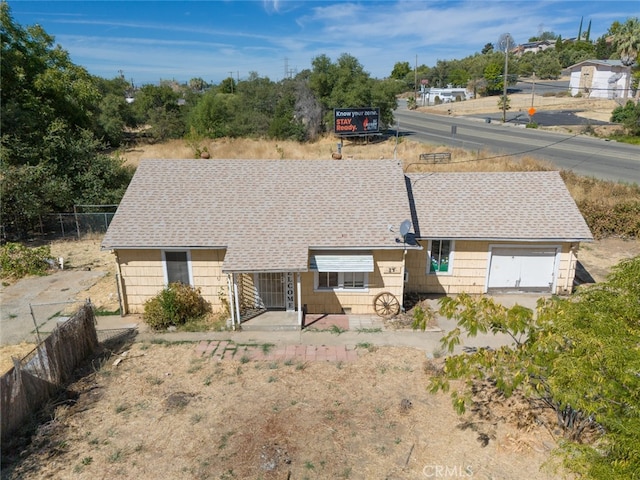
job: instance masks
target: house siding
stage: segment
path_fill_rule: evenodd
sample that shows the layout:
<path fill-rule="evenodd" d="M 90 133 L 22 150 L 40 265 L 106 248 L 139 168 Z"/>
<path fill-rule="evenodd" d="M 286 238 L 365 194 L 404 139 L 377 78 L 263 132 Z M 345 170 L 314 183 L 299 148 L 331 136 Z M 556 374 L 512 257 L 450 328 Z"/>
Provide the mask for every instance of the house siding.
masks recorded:
<path fill-rule="evenodd" d="M 489 263 L 489 256 L 490 246 L 536 247 L 536 243 L 524 243 L 485 241 L 472 241 L 456 240 L 453 255 L 453 271 L 448 274 L 427 274 L 427 255 L 428 241 L 420 241 L 423 251 L 412 250 L 407 252 L 406 266 L 409 276 L 409 280 L 406 286 L 406 292 L 445 294 L 456 294 L 460 293 L 481 294 L 486 292 L 487 271 Z M 553 293 L 560 294 L 567 294 L 571 292 L 575 273 L 575 254 L 571 252 L 572 243 L 542 242 L 538 245 L 557 245 L 561 248 L 556 280 L 556 287 Z"/>
<path fill-rule="evenodd" d="M 123 291 L 124 309 L 126 313 L 142 313 L 144 309 L 144 302 L 153 297 L 165 287 L 164 280 L 164 274 L 161 250 L 152 249 L 148 250 L 117 250 L 117 261 L 122 280 L 121 286 Z M 218 310 L 221 306 L 219 294 L 221 288 L 227 293 L 226 275 L 222 273 L 222 261 L 224 254 L 224 250 L 191 250 L 191 269 L 193 276 L 193 286 L 201 289 L 201 293 L 204 299 L 210 302 L 214 311 Z"/>
<path fill-rule="evenodd" d="M 333 314 L 347 312 L 354 314 L 375 314 L 373 303 L 375 296 L 382 292 L 389 292 L 396 296 L 399 302 L 402 302 L 404 286 L 403 277 L 403 250 L 379 250 L 373 252 L 374 258 L 374 271 L 368 273 L 368 289 L 364 291 L 314 291 L 314 272 L 301 273 L 302 301 L 306 308 L 307 313 L 318 314 Z"/>

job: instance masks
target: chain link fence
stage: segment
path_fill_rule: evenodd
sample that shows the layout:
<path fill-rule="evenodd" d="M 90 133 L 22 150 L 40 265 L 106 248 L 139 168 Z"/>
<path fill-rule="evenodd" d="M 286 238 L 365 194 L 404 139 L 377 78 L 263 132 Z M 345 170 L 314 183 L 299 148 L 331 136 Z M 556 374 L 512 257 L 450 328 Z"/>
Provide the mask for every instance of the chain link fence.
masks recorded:
<path fill-rule="evenodd" d="M 80 238 L 85 235 L 97 233 L 102 234 L 106 232 L 118 205 L 76 205 L 73 212 L 65 212 L 42 215 L 38 222 L 33 225 L 28 233 L 29 237 L 35 237 L 49 240 L 63 238 Z M 25 232 L 18 231 L 11 225 L 3 225 L 0 233 L 3 241 L 15 241 L 23 239 Z"/>

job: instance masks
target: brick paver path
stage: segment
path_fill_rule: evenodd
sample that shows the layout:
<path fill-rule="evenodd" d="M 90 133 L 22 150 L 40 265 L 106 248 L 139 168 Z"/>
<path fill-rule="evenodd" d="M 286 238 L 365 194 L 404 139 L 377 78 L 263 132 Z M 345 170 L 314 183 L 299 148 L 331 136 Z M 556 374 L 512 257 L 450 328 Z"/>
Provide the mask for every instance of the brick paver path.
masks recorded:
<path fill-rule="evenodd" d="M 195 348 L 195 352 L 198 356 L 211 358 L 218 361 L 229 359 L 239 360 L 243 358 L 248 360 L 261 361 L 321 361 L 344 362 L 355 361 L 358 357 L 357 351 L 344 345 L 340 346 L 289 345 L 285 346 L 268 348 L 260 345 L 256 346 L 239 345 L 228 341 L 200 341 Z"/>

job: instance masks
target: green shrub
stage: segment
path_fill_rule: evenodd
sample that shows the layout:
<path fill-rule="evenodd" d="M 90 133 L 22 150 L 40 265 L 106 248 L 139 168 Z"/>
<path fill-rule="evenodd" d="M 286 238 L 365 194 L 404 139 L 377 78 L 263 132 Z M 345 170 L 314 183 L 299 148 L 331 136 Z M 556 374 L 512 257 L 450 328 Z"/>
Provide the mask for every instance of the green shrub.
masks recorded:
<path fill-rule="evenodd" d="M 211 311 L 211 306 L 201 295 L 200 289 L 179 283 L 173 283 L 160 292 L 154 297 L 145 302 L 144 309 L 143 319 L 153 330 L 161 330 L 171 326 L 178 326 L 186 324 L 188 322 L 198 320 Z"/>
<path fill-rule="evenodd" d="M 50 264 L 46 261 L 51 259 L 51 252 L 49 246 L 33 247 L 27 247 L 18 243 L 7 243 L 0 248 L 0 277 L 5 278 L 14 278 L 18 279 L 28 275 L 45 275 Z"/>

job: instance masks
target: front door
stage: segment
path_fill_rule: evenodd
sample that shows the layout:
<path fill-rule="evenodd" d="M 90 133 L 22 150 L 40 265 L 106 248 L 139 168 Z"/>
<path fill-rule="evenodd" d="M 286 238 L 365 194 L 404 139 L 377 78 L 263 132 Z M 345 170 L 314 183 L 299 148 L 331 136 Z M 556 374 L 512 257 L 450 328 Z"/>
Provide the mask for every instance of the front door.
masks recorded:
<path fill-rule="evenodd" d="M 285 309 L 285 274 L 280 272 L 276 273 L 266 272 L 268 273 L 258 273 L 255 278 L 257 297 L 257 303 L 259 307 L 270 309 Z"/>

